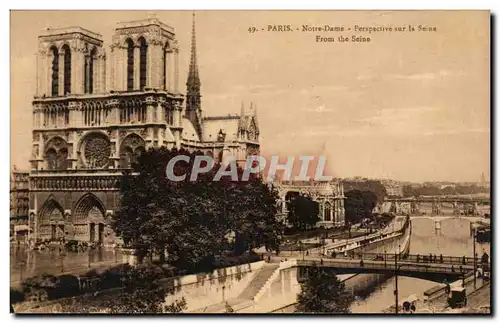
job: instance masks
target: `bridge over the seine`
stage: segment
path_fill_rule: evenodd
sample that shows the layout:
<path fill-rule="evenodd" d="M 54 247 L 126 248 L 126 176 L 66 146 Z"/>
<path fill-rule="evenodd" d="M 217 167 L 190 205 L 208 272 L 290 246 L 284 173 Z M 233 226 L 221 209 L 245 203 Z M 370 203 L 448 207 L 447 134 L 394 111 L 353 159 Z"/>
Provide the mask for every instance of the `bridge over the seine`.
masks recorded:
<path fill-rule="evenodd" d="M 490 203 L 490 196 L 421 196 L 419 197 L 388 197 L 381 203 L 378 206 L 380 213 L 387 212 L 392 212 L 398 214 L 419 214 L 426 213 L 423 209 L 425 205 L 430 205 L 430 214 L 442 215 L 446 213 L 445 210 L 449 210 L 452 215 L 465 216 L 476 216 L 482 214 L 489 213 Z"/>
<path fill-rule="evenodd" d="M 443 256 L 442 263 L 439 255 L 436 262 L 431 262 L 426 256 L 416 255 L 400 255 L 396 261 L 395 255 L 381 254 L 366 254 L 360 259 L 338 258 L 309 258 L 301 260 L 297 259 L 297 266 L 301 268 L 299 271 L 299 278 L 303 276 L 308 267 L 314 266 L 327 268 L 338 274 L 366 274 L 370 273 L 383 274 L 393 274 L 397 271 L 397 275 L 419 278 L 439 282 L 447 281 L 451 282 L 473 274 L 475 266 L 473 258 L 466 258 Z M 476 261 L 477 267 L 482 267 L 485 272 L 490 270 L 489 264 L 480 264 Z M 418 256 L 421 260 L 417 259 Z"/>

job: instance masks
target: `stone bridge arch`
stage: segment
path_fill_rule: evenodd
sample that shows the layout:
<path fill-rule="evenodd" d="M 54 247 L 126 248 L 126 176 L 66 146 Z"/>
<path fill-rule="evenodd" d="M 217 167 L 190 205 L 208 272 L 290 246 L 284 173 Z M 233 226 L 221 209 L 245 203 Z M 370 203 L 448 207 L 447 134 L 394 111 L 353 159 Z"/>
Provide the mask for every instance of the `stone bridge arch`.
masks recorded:
<path fill-rule="evenodd" d="M 470 219 L 454 217 L 452 218 L 448 218 L 440 220 L 440 226 L 441 234 L 445 236 L 459 238 L 466 238 L 471 236 L 471 227 L 472 225 Z"/>

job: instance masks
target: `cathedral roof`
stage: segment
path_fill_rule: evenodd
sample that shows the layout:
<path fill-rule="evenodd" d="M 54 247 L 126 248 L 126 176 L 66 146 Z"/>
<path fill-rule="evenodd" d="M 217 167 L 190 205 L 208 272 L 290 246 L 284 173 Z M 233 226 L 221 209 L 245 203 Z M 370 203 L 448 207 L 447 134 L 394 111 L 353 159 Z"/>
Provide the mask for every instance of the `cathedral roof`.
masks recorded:
<path fill-rule="evenodd" d="M 204 141 L 218 141 L 219 133 L 222 131 L 225 135 L 225 141 L 236 141 L 238 138 L 238 132 L 240 120 L 240 116 L 234 115 L 230 115 L 226 116 L 208 117 L 203 119 L 203 137 Z"/>
<path fill-rule="evenodd" d="M 192 122 L 187 118 L 183 117 L 182 120 L 182 125 L 183 129 L 182 134 L 182 139 L 187 140 L 193 140 L 199 142 L 200 140 L 199 136 L 198 135 Z"/>

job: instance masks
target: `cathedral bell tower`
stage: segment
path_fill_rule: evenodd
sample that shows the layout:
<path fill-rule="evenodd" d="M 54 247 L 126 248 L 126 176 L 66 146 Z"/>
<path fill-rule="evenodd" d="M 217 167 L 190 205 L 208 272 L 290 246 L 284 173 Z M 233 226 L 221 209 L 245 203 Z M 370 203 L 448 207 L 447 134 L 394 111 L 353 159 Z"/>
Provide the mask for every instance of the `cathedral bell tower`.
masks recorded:
<path fill-rule="evenodd" d="M 148 89 L 163 90 L 173 93 L 178 93 L 178 47 L 173 28 L 161 22 L 156 18 L 150 18 L 145 20 L 125 22 L 119 24 L 112 38 L 111 86 L 110 90 L 117 92 L 134 91 L 143 91 Z"/>
<path fill-rule="evenodd" d="M 37 89 L 35 97 L 59 97 L 71 95 L 79 95 L 105 92 L 105 78 L 106 58 L 104 53 L 102 36 L 98 34 L 80 27 L 68 27 L 70 28 L 52 29 L 48 28 L 38 37 L 39 44 L 37 58 Z"/>
<path fill-rule="evenodd" d="M 147 125 L 147 147 L 165 145 L 169 148 L 180 146 L 182 127 L 182 106 L 183 96 L 179 93 L 178 78 L 178 45 L 173 28 L 163 23 L 156 18 L 150 18 L 144 20 L 119 23 L 112 38 L 111 53 L 111 92 L 120 96 L 120 120 L 133 125 Z M 137 109 L 147 109 L 143 117 L 137 113 Z"/>

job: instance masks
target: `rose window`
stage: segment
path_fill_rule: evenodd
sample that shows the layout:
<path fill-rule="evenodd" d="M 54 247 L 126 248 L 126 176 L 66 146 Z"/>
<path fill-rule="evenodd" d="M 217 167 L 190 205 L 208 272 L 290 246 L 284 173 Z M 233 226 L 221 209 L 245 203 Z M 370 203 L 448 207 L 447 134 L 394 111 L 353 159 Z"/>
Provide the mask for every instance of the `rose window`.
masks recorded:
<path fill-rule="evenodd" d="M 91 167 L 100 168 L 107 166 L 111 152 L 111 145 L 108 139 L 103 135 L 93 135 L 92 137 L 88 138 L 85 144 L 84 151 L 84 155 L 86 162 L 87 166 Z"/>

